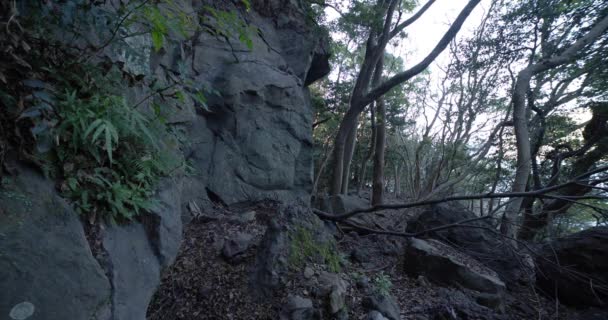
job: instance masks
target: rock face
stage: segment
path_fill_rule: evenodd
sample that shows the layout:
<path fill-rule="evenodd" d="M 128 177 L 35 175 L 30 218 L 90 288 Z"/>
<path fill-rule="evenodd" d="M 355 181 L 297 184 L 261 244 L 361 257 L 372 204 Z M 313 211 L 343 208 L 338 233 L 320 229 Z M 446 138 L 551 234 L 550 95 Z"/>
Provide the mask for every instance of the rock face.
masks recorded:
<path fill-rule="evenodd" d="M 184 141 L 172 146 L 170 152 L 182 152 L 196 173 L 188 177 L 172 176 L 161 182 L 156 196 L 159 206 L 133 223 L 106 227 L 97 234 L 89 235 L 91 243 L 95 243 L 93 255 L 79 217 L 57 194 L 51 181 L 45 180 L 28 169 L 18 168 L 14 189 L 0 190 L 0 316 L 25 317 L 33 319 L 145 319 L 146 308 L 159 282 L 159 273 L 173 262 L 181 241 L 183 208 L 193 201 L 230 203 L 267 198 L 288 202 L 307 202 L 312 182 L 312 111 L 306 86 L 329 72 L 327 44 L 307 18 L 300 0 L 253 0 L 250 12 L 237 8 L 235 2 L 177 0 L 175 4 L 188 12 L 197 12 L 206 5 L 220 5 L 222 10 L 232 10 L 260 32 L 250 32 L 252 50 L 234 38 L 230 42 L 205 32 L 190 35 L 189 39 L 171 38 L 160 53 L 152 53 L 149 34 L 127 40 L 130 51 L 144 53 L 137 61 L 126 59 L 124 53 L 108 47 L 98 54 L 124 68 L 163 84 L 177 73 L 202 87 L 207 94 L 208 109 L 204 110 L 189 96 L 165 116 Z M 151 87 L 125 88 L 128 99 L 137 101 L 151 93 Z M 139 107 L 143 110 L 150 109 L 152 101 L 147 101 Z M 275 276 L 270 273 L 267 284 L 276 281 Z"/>
<path fill-rule="evenodd" d="M 546 293 L 552 297 L 556 292 L 560 302 L 569 305 L 580 307 L 592 306 L 603 307 L 608 306 L 608 227 L 596 227 L 554 241 L 544 246 L 536 262 L 539 270 L 536 284 Z"/>
<path fill-rule="evenodd" d="M 237 41 L 230 44 L 209 34 L 200 34 L 190 57 L 174 56 L 166 59 L 169 66 L 178 59 L 190 63 L 189 67 L 200 72 L 193 80 L 217 91 L 219 95 L 208 96 L 211 113 L 192 117 L 186 127 L 189 141 L 195 142 L 187 152 L 187 156 L 200 176 L 188 181 L 189 197 L 196 198 L 211 192 L 228 204 L 240 201 L 268 198 L 290 201 L 299 200 L 307 202 L 312 184 L 312 110 L 306 85 L 328 73 L 327 59 L 329 55 L 322 40 L 309 23 L 298 0 L 273 0 L 269 1 L 251 1 L 255 11 L 248 14 L 247 20 L 259 29 L 259 33 L 250 35 L 253 45 L 252 51 Z"/>
<path fill-rule="evenodd" d="M 486 305 L 494 307 L 500 307 L 500 300 L 506 289 L 504 284 L 493 271 L 485 267 L 471 258 L 436 240 L 424 240 L 413 238 L 406 251 L 404 264 L 406 273 L 413 276 L 423 275 L 430 280 L 438 284 L 460 288 L 465 288 L 476 291 L 481 293 L 479 301 Z"/>

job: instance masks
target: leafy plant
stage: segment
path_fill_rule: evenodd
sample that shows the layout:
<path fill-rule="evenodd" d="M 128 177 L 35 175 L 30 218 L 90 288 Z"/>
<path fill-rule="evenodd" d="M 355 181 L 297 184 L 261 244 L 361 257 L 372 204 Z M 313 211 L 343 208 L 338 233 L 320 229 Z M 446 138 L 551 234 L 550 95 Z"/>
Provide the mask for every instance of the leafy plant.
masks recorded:
<path fill-rule="evenodd" d="M 55 154 L 58 163 L 62 163 L 61 174 L 64 180 L 61 188 L 64 194 L 74 201 L 76 209 L 81 214 L 90 213 L 92 218 L 98 215 L 114 220 L 128 220 L 145 210 L 149 210 L 155 205 L 150 199 L 159 178 L 180 164 L 179 160 L 161 151 L 157 141 L 161 141 L 165 126 L 148 118 L 127 102 L 123 96 L 112 94 L 115 88 L 102 86 L 80 92 L 76 90 L 68 91 L 58 97 L 56 108 L 59 124 L 54 130 L 56 143 Z M 100 84 L 112 83 L 111 79 Z"/>
<path fill-rule="evenodd" d="M 393 284 L 392 283 L 389 276 L 383 272 L 381 271 L 374 276 L 372 280 L 372 283 L 376 292 L 377 293 L 381 295 L 385 296 L 389 295 Z"/>

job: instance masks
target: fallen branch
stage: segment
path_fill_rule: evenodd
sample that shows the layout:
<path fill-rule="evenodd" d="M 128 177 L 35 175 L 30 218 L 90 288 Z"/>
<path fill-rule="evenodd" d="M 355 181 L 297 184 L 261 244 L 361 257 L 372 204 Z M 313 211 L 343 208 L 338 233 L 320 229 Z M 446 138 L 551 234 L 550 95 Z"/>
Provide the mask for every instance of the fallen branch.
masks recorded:
<path fill-rule="evenodd" d="M 346 213 L 337 215 L 333 215 L 313 208 L 313 212 L 322 219 L 332 221 L 342 221 L 358 214 L 372 212 L 389 209 L 403 209 L 441 203 L 453 201 L 466 200 L 489 199 L 494 198 L 515 198 L 519 197 L 528 198 L 540 198 L 559 199 L 568 198 L 567 196 L 549 195 L 548 193 L 553 192 L 571 185 L 580 183 L 582 179 L 603 171 L 608 171 L 608 166 L 604 166 L 578 176 L 572 180 L 562 184 L 526 192 L 514 192 L 492 193 L 457 196 L 439 199 L 418 201 L 407 203 L 376 205 L 368 208 L 360 209 L 356 209 Z M 594 182 L 586 182 L 591 184 Z"/>
<path fill-rule="evenodd" d="M 364 227 L 352 222 L 346 221 L 339 222 L 350 227 L 356 230 L 361 231 L 377 234 L 388 235 L 408 238 L 421 236 L 427 233 L 434 232 L 457 227 L 478 228 L 488 228 L 483 226 L 467 225 L 466 223 L 489 219 L 492 216 L 485 216 L 462 220 L 451 224 L 448 224 L 414 233 L 409 233 L 392 231 L 382 230 Z"/>

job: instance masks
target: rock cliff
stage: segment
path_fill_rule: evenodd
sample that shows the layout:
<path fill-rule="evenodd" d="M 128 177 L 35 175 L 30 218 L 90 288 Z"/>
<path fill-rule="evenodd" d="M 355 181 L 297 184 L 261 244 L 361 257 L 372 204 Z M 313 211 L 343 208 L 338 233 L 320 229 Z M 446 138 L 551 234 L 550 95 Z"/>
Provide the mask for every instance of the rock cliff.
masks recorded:
<path fill-rule="evenodd" d="M 167 120 L 180 136 L 179 143 L 167 146 L 177 153 L 181 153 L 193 170 L 191 174 L 178 173 L 163 180 L 155 197 L 160 205 L 132 223 L 93 227 L 82 221 L 55 189 L 55 183 L 17 161 L 6 161 L 13 171 L 9 185 L 0 192 L 0 317 L 12 319 L 145 319 L 147 306 L 159 283 L 160 275 L 174 260 L 181 241 L 183 224 L 190 220 L 189 205 L 203 208 L 218 202 L 229 204 L 244 201 L 271 198 L 286 202 L 307 202 L 312 182 L 312 113 L 307 86 L 329 72 L 327 45 L 306 13 L 302 2 L 294 0 L 253 0 L 249 12 L 231 1 L 174 1 L 185 10 L 194 12 L 209 4 L 224 6 L 223 10 L 234 11 L 252 27 L 251 48 L 235 40 L 204 32 L 168 40 L 168 45 L 159 53 L 152 52 L 150 36 L 141 36 L 131 41 L 131 49 L 146 53 L 143 59 L 131 60 L 122 52 L 107 48 L 100 55 L 99 61 L 109 60 L 142 75 L 162 82 L 177 74 L 210 90 L 206 109 L 200 108 L 190 95 L 166 114 Z M 140 86 L 124 92 L 133 100 L 146 96 L 153 88 Z"/>

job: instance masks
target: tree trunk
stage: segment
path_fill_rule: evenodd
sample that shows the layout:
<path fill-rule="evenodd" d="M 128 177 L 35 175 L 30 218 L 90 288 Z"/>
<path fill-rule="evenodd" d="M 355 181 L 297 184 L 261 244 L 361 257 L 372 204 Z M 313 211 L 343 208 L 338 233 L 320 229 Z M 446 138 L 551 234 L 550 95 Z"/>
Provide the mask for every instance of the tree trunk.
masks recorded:
<path fill-rule="evenodd" d="M 359 178 L 360 180 L 357 189 L 357 194 L 360 194 L 366 181 L 367 164 L 373 155 L 375 147 L 376 137 L 375 110 L 374 112 L 375 107 L 374 104 L 370 104 L 369 108 L 370 108 L 371 135 L 370 140 L 370 144 L 368 152 L 362 162 L 359 173 Z"/>
<path fill-rule="evenodd" d="M 378 205 L 383 204 L 384 198 L 384 174 L 385 156 L 386 130 L 386 108 L 383 99 L 381 98 L 376 102 L 377 108 L 377 121 L 376 148 L 374 156 L 373 178 L 372 191 L 372 205 Z"/>
<path fill-rule="evenodd" d="M 350 131 L 354 129 L 357 123 L 357 118 L 362 108 L 358 105 L 351 103 L 351 106 L 346 113 L 341 123 L 336 136 L 334 144 L 333 161 L 333 170 L 331 190 L 330 190 L 332 197 L 340 194 L 342 190 L 342 183 L 344 167 L 344 162 L 346 142 Z"/>
<path fill-rule="evenodd" d="M 525 192 L 531 167 L 530 161 L 531 152 L 526 109 L 526 93 L 530 85 L 530 81 L 533 75 L 532 65 L 519 72 L 513 94 L 513 123 L 516 139 L 517 153 L 517 157 L 515 177 L 512 186 L 511 192 Z M 501 233 L 510 238 L 516 238 L 516 222 L 523 198 L 513 198 L 505 210 L 501 223 Z"/>
<path fill-rule="evenodd" d="M 401 194 L 401 177 L 399 165 L 398 164 L 396 159 L 395 161 L 394 168 L 395 188 L 394 192 L 395 198 L 399 198 Z"/>
<path fill-rule="evenodd" d="M 341 192 L 343 194 L 348 194 L 349 183 L 351 174 L 350 175 L 350 170 L 353 157 L 356 145 L 356 136 L 358 128 L 358 125 L 354 125 L 356 126 L 350 132 L 346 142 L 343 169 Z M 358 124 L 358 116 L 356 121 Z"/>

